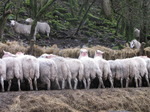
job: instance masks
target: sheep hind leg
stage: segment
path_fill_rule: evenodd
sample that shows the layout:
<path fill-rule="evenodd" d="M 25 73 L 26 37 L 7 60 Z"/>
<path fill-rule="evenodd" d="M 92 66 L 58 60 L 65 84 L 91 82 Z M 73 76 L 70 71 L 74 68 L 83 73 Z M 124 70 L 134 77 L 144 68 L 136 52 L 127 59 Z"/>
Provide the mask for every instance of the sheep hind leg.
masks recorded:
<path fill-rule="evenodd" d="M 136 77 L 135 79 L 136 89 L 138 86 L 138 82 Z"/>
<path fill-rule="evenodd" d="M 60 90 L 60 85 L 58 79 L 56 79 L 56 83 L 59 90 Z"/>
<path fill-rule="evenodd" d="M 89 77 L 87 80 L 87 89 L 90 89 L 91 79 Z"/>
<path fill-rule="evenodd" d="M 121 87 L 122 89 L 123 87 L 123 78 L 120 79 Z"/>
<path fill-rule="evenodd" d="M 30 87 L 31 92 L 33 90 L 32 79 L 30 78 L 28 78 L 28 80 Z"/>
<path fill-rule="evenodd" d="M 147 82 L 148 87 L 150 87 L 150 85 L 148 75 L 145 75 L 145 78 Z"/>
<path fill-rule="evenodd" d="M 20 83 L 20 79 L 19 78 L 17 84 L 18 82 L 18 90 L 21 91 Z"/>
<path fill-rule="evenodd" d="M 2 76 L 1 79 L 1 80 L 2 92 L 4 92 L 4 80 Z"/>
<path fill-rule="evenodd" d="M 113 81 L 112 77 L 109 77 L 109 80 L 111 84 L 111 88 L 114 88 Z"/>
<path fill-rule="evenodd" d="M 47 32 L 47 37 L 49 37 L 49 32 Z"/>
<path fill-rule="evenodd" d="M 85 90 L 87 87 L 86 83 L 86 79 L 84 77 L 83 82 Z"/>
<path fill-rule="evenodd" d="M 139 83 L 139 87 L 142 87 L 142 81 L 141 76 L 139 79 L 138 77 Z"/>
<path fill-rule="evenodd" d="M 130 77 L 126 78 L 126 88 L 128 88 L 129 84 L 129 78 Z"/>
<path fill-rule="evenodd" d="M 78 81 L 76 77 L 74 80 L 74 89 L 78 89 L 77 88 Z"/>
<path fill-rule="evenodd" d="M 69 89 L 72 89 L 71 80 L 71 78 L 68 78 Z"/>
<path fill-rule="evenodd" d="M 102 88 L 105 88 L 102 78 L 103 77 L 99 77 L 99 84 L 98 88 L 101 88 L 102 85 Z"/>
<path fill-rule="evenodd" d="M 7 91 L 10 91 L 10 89 L 12 81 L 10 79 L 8 82 L 8 87 Z"/>
<path fill-rule="evenodd" d="M 35 76 L 34 81 L 34 83 L 36 91 L 38 90 L 37 83 L 37 78 Z"/>
<path fill-rule="evenodd" d="M 65 79 L 63 77 L 62 82 L 62 89 L 66 88 L 65 87 Z"/>
<path fill-rule="evenodd" d="M 47 90 L 50 90 L 50 83 L 51 83 L 49 79 L 47 77 L 46 80 L 45 79 L 47 86 Z"/>

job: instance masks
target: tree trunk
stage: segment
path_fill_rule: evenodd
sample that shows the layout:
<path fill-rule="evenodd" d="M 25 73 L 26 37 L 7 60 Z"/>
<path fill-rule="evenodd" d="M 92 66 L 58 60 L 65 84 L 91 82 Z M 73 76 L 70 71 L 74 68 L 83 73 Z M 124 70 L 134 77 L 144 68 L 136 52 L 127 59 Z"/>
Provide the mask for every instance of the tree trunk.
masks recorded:
<path fill-rule="evenodd" d="M 12 13 L 9 9 L 8 11 L 6 11 L 2 17 L 0 19 L 0 40 L 3 41 L 4 41 L 4 36 L 3 35 L 5 26 L 7 19 L 8 15 Z"/>
<path fill-rule="evenodd" d="M 140 42 L 147 42 L 147 37 L 146 39 L 147 33 L 148 25 L 147 27 L 148 23 L 148 19 L 149 21 L 148 16 L 148 10 L 147 1 L 149 0 L 143 0 L 143 4 L 142 5 L 143 11 L 142 22 L 140 34 Z"/>
<path fill-rule="evenodd" d="M 4 24 L 3 20 L 4 22 L 3 18 L 3 16 L 0 20 L 0 37 L 1 41 L 3 41 L 3 37 L 4 29 Z"/>
<path fill-rule="evenodd" d="M 95 2 L 97 0 L 93 0 L 93 1 L 88 8 L 85 13 L 81 21 L 80 22 L 80 23 L 75 33 L 75 35 L 77 35 L 81 27 L 86 19 L 88 13 L 90 9 Z"/>
<path fill-rule="evenodd" d="M 36 41 L 35 28 L 37 24 L 37 20 L 35 19 L 32 24 L 31 29 L 30 36 L 32 40 L 33 38 L 35 42 Z"/>
<path fill-rule="evenodd" d="M 111 1 L 109 0 L 102 0 L 102 10 L 105 16 L 109 19 L 113 18 L 111 17 L 112 15 L 111 10 L 112 12 L 111 5 Z"/>

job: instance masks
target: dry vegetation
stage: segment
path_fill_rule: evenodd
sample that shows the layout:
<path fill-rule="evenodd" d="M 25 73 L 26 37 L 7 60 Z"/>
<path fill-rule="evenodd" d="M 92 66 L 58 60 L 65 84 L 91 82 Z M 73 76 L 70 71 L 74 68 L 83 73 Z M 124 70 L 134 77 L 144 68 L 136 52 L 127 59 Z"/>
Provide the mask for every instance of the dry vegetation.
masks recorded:
<path fill-rule="evenodd" d="M 67 57 L 78 58 L 79 54 L 80 47 L 72 48 L 61 49 L 56 46 L 58 45 L 54 44 L 53 46 L 47 47 L 41 47 L 37 45 L 34 45 L 32 49 L 31 47 L 26 45 L 26 46 L 21 43 L 14 41 L 11 42 L 1 43 L 0 44 L 0 56 L 4 55 L 3 54 L 2 50 L 3 51 L 4 50 L 8 51 L 12 53 L 15 53 L 20 51 L 25 53 L 27 54 L 31 54 L 38 57 L 39 56 L 44 53 L 49 53 L 49 54 L 51 53 L 65 57 Z M 108 60 L 109 59 L 116 59 L 129 58 L 134 56 L 138 56 L 140 51 L 136 49 L 132 49 L 128 47 L 123 48 L 125 49 L 119 50 L 113 50 L 109 48 L 102 46 L 96 45 L 98 46 L 89 47 L 91 48 L 86 48 L 89 52 L 89 56 L 91 57 L 95 56 L 94 55 L 95 50 L 99 50 L 98 49 L 106 53 L 104 53 L 104 58 Z M 148 47 L 144 49 L 144 55 L 148 55 L 146 56 L 150 57 L 150 47 Z"/>
<path fill-rule="evenodd" d="M 51 112 L 49 111 L 58 112 L 105 112 L 112 111 L 121 110 L 124 112 L 132 111 L 133 112 L 149 112 L 150 108 L 150 89 L 146 88 L 131 88 L 121 89 L 117 88 L 113 89 L 108 88 L 110 89 L 101 89 L 81 90 L 66 90 L 40 91 L 36 92 L 32 91 L 27 92 L 18 92 L 0 93 L 1 100 L 0 101 L 0 111 L 6 112 L 10 111 L 11 112 Z"/>

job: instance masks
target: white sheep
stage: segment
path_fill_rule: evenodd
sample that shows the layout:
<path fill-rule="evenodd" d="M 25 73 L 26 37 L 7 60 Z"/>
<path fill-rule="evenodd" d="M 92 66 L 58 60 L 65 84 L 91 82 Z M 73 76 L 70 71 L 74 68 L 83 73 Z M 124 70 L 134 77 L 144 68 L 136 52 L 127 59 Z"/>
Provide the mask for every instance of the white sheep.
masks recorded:
<path fill-rule="evenodd" d="M 33 89 L 32 79 L 34 79 L 34 81 L 35 89 L 38 90 L 37 84 L 37 80 L 39 77 L 39 62 L 37 58 L 33 56 L 29 55 L 25 55 L 19 52 L 19 53 L 16 54 L 17 57 L 20 58 L 21 61 L 23 74 L 24 78 L 26 78 L 28 81 L 30 85 L 30 90 L 34 90 Z"/>
<path fill-rule="evenodd" d="M 64 58 L 66 59 L 66 63 L 68 64 L 71 74 L 72 78 L 74 81 L 74 89 L 76 89 L 78 84 L 78 78 L 80 82 L 83 78 L 84 71 L 84 67 L 81 61 L 77 59 L 69 58 Z"/>
<path fill-rule="evenodd" d="M 64 89 L 65 87 L 65 80 L 67 80 L 69 85 L 69 88 L 72 89 L 71 80 L 72 79 L 70 70 L 68 64 L 66 62 L 65 58 L 52 54 L 44 54 L 39 57 L 44 58 L 48 58 L 54 60 L 55 64 L 56 63 L 58 70 L 58 80 L 62 82 L 61 88 Z"/>
<path fill-rule="evenodd" d="M 126 87 L 128 87 L 129 83 L 129 81 L 133 79 L 134 78 L 136 86 L 137 88 L 138 86 L 138 79 L 139 81 L 139 86 L 141 86 L 142 82 L 140 74 L 138 67 L 138 62 L 132 59 L 132 58 L 129 58 L 125 59 L 120 59 L 121 64 L 123 68 L 122 71 L 123 69 L 123 76 L 125 80 L 126 78 Z"/>
<path fill-rule="evenodd" d="M 48 23 L 44 22 L 37 22 L 37 24 L 35 28 L 35 34 L 33 35 L 37 36 L 35 35 L 40 32 L 40 33 L 45 34 L 46 32 L 47 36 L 48 37 L 49 37 L 50 31 L 50 27 Z M 28 19 L 24 20 L 30 24 L 32 24 L 33 20 L 30 18 L 26 18 Z M 35 40 L 37 39 L 35 38 L 34 38 Z"/>
<path fill-rule="evenodd" d="M 112 74 L 113 82 L 114 80 L 115 79 L 120 80 L 121 86 L 123 89 L 123 77 L 124 79 L 123 74 L 123 68 L 122 63 L 118 60 L 110 60 L 108 61 L 110 65 L 110 67 Z"/>
<path fill-rule="evenodd" d="M 137 88 L 138 86 L 138 79 L 139 81 L 139 85 L 141 88 L 142 84 L 142 77 L 145 77 L 147 81 L 147 82 L 149 86 L 148 75 L 146 68 L 146 65 L 144 61 L 145 60 L 143 60 L 138 57 L 133 57 L 135 58 L 120 59 L 114 60 L 119 62 L 117 62 L 117 65 L 120 65 L 116 68 L 121 68 L 119 69 L 121 76 L 124 78 L 122 79 L 126 79 L 126 86 L 127 88 L 129 84 L 129 80 L 132 80 L 134 78 L 136 86 Z M 115 65 L 115 63 L 111 65 L 114 67 L 113 65 Z M 116 72 L 117 74 L 117 69 Z"/>
<path fill-rule="evenodd" d="M 148 75 L 150 80 L 150 58 L 149 58 L 146 56 L 142 56 L 141 59 L 142 57 L 145 61 L 147 65 Z"/>
<path fill-rule="evenodd" d="M 25 55 L 21 52 L 16 53 L 16 55 L 12 54 L 8 52 L 4 52 L 4 54 L 7 54 L 3 56 L 4 60 L 6 60 L 5 63 L 6 61 L 6 66 L 11 67 L 9 68 L 10 72 L 11 73 L 7 73 L 12 75 L 9 75 L 9 84 L 10 86 L 11 84 L 11 80 L 14 76 L 11 74 L 15 73 L 15 76 L 18 80 L 18 87 L 19 86 L 20 86 L 20 82 L 19 84 L 20 80 L 19 79 L 22 79 L 23 77 L 27 79 L 30 85 L 30 90 L 33 90 L 32 79 L 34 79 L 34 82 L 36 90 L 38 90 L 37 84 L 37 80 L 39 77 L 39 63 L 37 58 L 33 56 L 29 55 Z M 9 85 L 8 89 L 9 91 L 10 87 Z M 12 64 L 13 62 L 14 64 L 14 65 Z M 21 90 L 20 88 L 18 89 Z"/>
<path fill-rule="evenodd" d="M 102 72 L 103 78 L 105 80 L 108 78 L 111 84 L 111 88 L 113 88 L 113 84 L 112 75 L 109 62 L 106 60 L 102 58 L 104 52 L 100 51 L 101 50 L 96 50 L 95 53 L 94 59 L 98 64 L 99 67 Z"/>
<path fill-rule="evenodd" d="M 145 60 L 143 58 L 139 57 L 134 57 L 131 59 L 135 60 L 138 64 L 138 67 L 139 73 L 141 77 L 145 77 L 146 81 L 147 81 L 147 85 L 150 86 L 149 81 L 148 75 L 147 64 Z"/>
<path fill-rule="evenodd" d="M 0 79 L 2 90 L 3 93 L 4 91 L 4 80 L 6 80 L 6 64 L 4 60 L 2 59 L 0 59 Z"/>
<path fill-rule="evenodd" d="M 141 45 L 141 43 L 135 39 L 131 41 L 130 44 L 130 48 L 133 48 L 140 49 Z"/>
<path fill-rule="evenodd" d="M 21 90 L 20 85 L 20 81 L 23 80 L 23 76 L 22 67 L 20 59 L 15 56 L 15 55 L 8 52 L 5 52 L 4 50 L 4 54 L 2 58 L 6 64 L 6 80 L 8 80 L 8 87 L 7 91 L 10 91 L 11 83 L 12 83 L 12 79 L 16 77 L 17 78 L 18 86 L 18 90 L 20 91 Z"/>
<path fill-rule="evenodd" d="M 131 58 L 126 58 L 128 59 L 123 59 L 109 60 L 110 65 L 112 73 L 113 78 L 116 78 L 114 79 L 120 80 L 121 86 L 122 88 L 123 86 L 123 79 L 127 80 L 126 81 L 126 87 L 128 87 L 129 83 L 129 81 L 133 79 L 134 78 L 136 86 L 137 88 L 138 86 L 138 79 L 139 81 L 139 86 L 141 86 L 142 82 L 138 66 L 139 66 L 139 63 L 135 60 Z"/>
<path fill-rule="evenodd" d="M 44 58 L 38 58 L 39 62 L 39 69 L 40 75 L 40 79 L 42 82 L 47 84 L 47 90 L 50 90 L 51 84 L 50 86 L 52 80 L 53 82 L 55 80 L 58 87 L 60 90 L 60 85 L 59 85 L 57 72 L 58 70 L 57 71 L 57 66 L 53 60 Z"/>
<path fill-rule="evenodd" d="M 13 25 L 13 29 L 14 29 L 16 33 L 26 35 L 26 36 L 30 35 L 31 27 L 31 25 L 22 24 L 17 22 L 18 21 L 12 20 L 11 19 L 11 23 L 10 23 L 12 27 Z"/>
<path fill-rule="evenodd" d="M 102 77 L 102 73 L 98 66 L 98 65 L 93 58 L 88 57 L 88 51 L 85 49 L 80 49 L 79 59 L 80 59 L 84 66 L 84 75 L 83 80 L 84 86 L 87 90 L 88 89 L 90 88 L 91 80 L 92 78 L 93 80 L 96 76 L 97 75 L 99 80 L 99 84 L 98 88 L 100 88 L 102 85 L 103 89 L 105 87 L 103 83 Z M 87 80 L 87 84 L 86 86 L 86 82 Z"/>
<path fill-rule="evenodd" d="M 136 28 L 134 28 L 134 34 L 136 38 L 139 38 L 140 36 L 140 30 Z"/>

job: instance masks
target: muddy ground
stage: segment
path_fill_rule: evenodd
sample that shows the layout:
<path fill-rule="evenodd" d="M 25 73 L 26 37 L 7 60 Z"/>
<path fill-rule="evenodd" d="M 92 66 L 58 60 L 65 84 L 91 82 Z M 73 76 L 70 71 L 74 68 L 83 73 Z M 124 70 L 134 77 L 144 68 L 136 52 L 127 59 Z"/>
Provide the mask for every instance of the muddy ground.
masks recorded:
<path fill-rule="evenodd" d="M 87 47 L 99 45 L 111 48 L 115 46 L 125 45 L 126 41 L 124 39 L 118 38 L 111 38 L 109 37 L 113 35 L 111 34 L 107 34 L 109 35 L 103 38 L 95 37 L 91 36 L 87 36 L 83 34 L 79 33 L 78 35 L 73 35 L 74 30 L 66 30 L 68 31 L 63 31 L 55 33 L 51 33 L 49 38 L 46 35 L 42 34 L 38 35 L 40 36 L 40 39 L 37 35 L 37 39 L 35 43 L 35 44 L 41 46 L 53 46 L 55 43 L 59 48 L 63 48 L 80 47 L 87 46 Z M 4 41 L 14 41 L 23 42 L 25 44 L 29 45 L 30 43 L 31 37 L 26 37 L 28 36 L 21 35 L 14 33 L 12 34 L 14 35 L 10 35 L 6 33 L 4 36 L 6 40 Z M 10 28 L 10 31 L 13 32 L 12 28 Z"/>
<path fill-rule="evenodd" d="M 150 110 L 150 89 L 145 87 L 141 88 L 126 88 L 120 89 L 122 88 L 118 88 L 110 89 L 112 88 L 102 89 L 97 89 L 83 90 L 85 89 L 79 90 L 55 90 L 47 91 L 43 90 L 39 91 L 32 91 L 12 92 L 8 92 L 0 93 L 0 112 L 52 112 L 103 112 L 117 112 L 115 111 L 124 112 L 149 112 Z"/>

